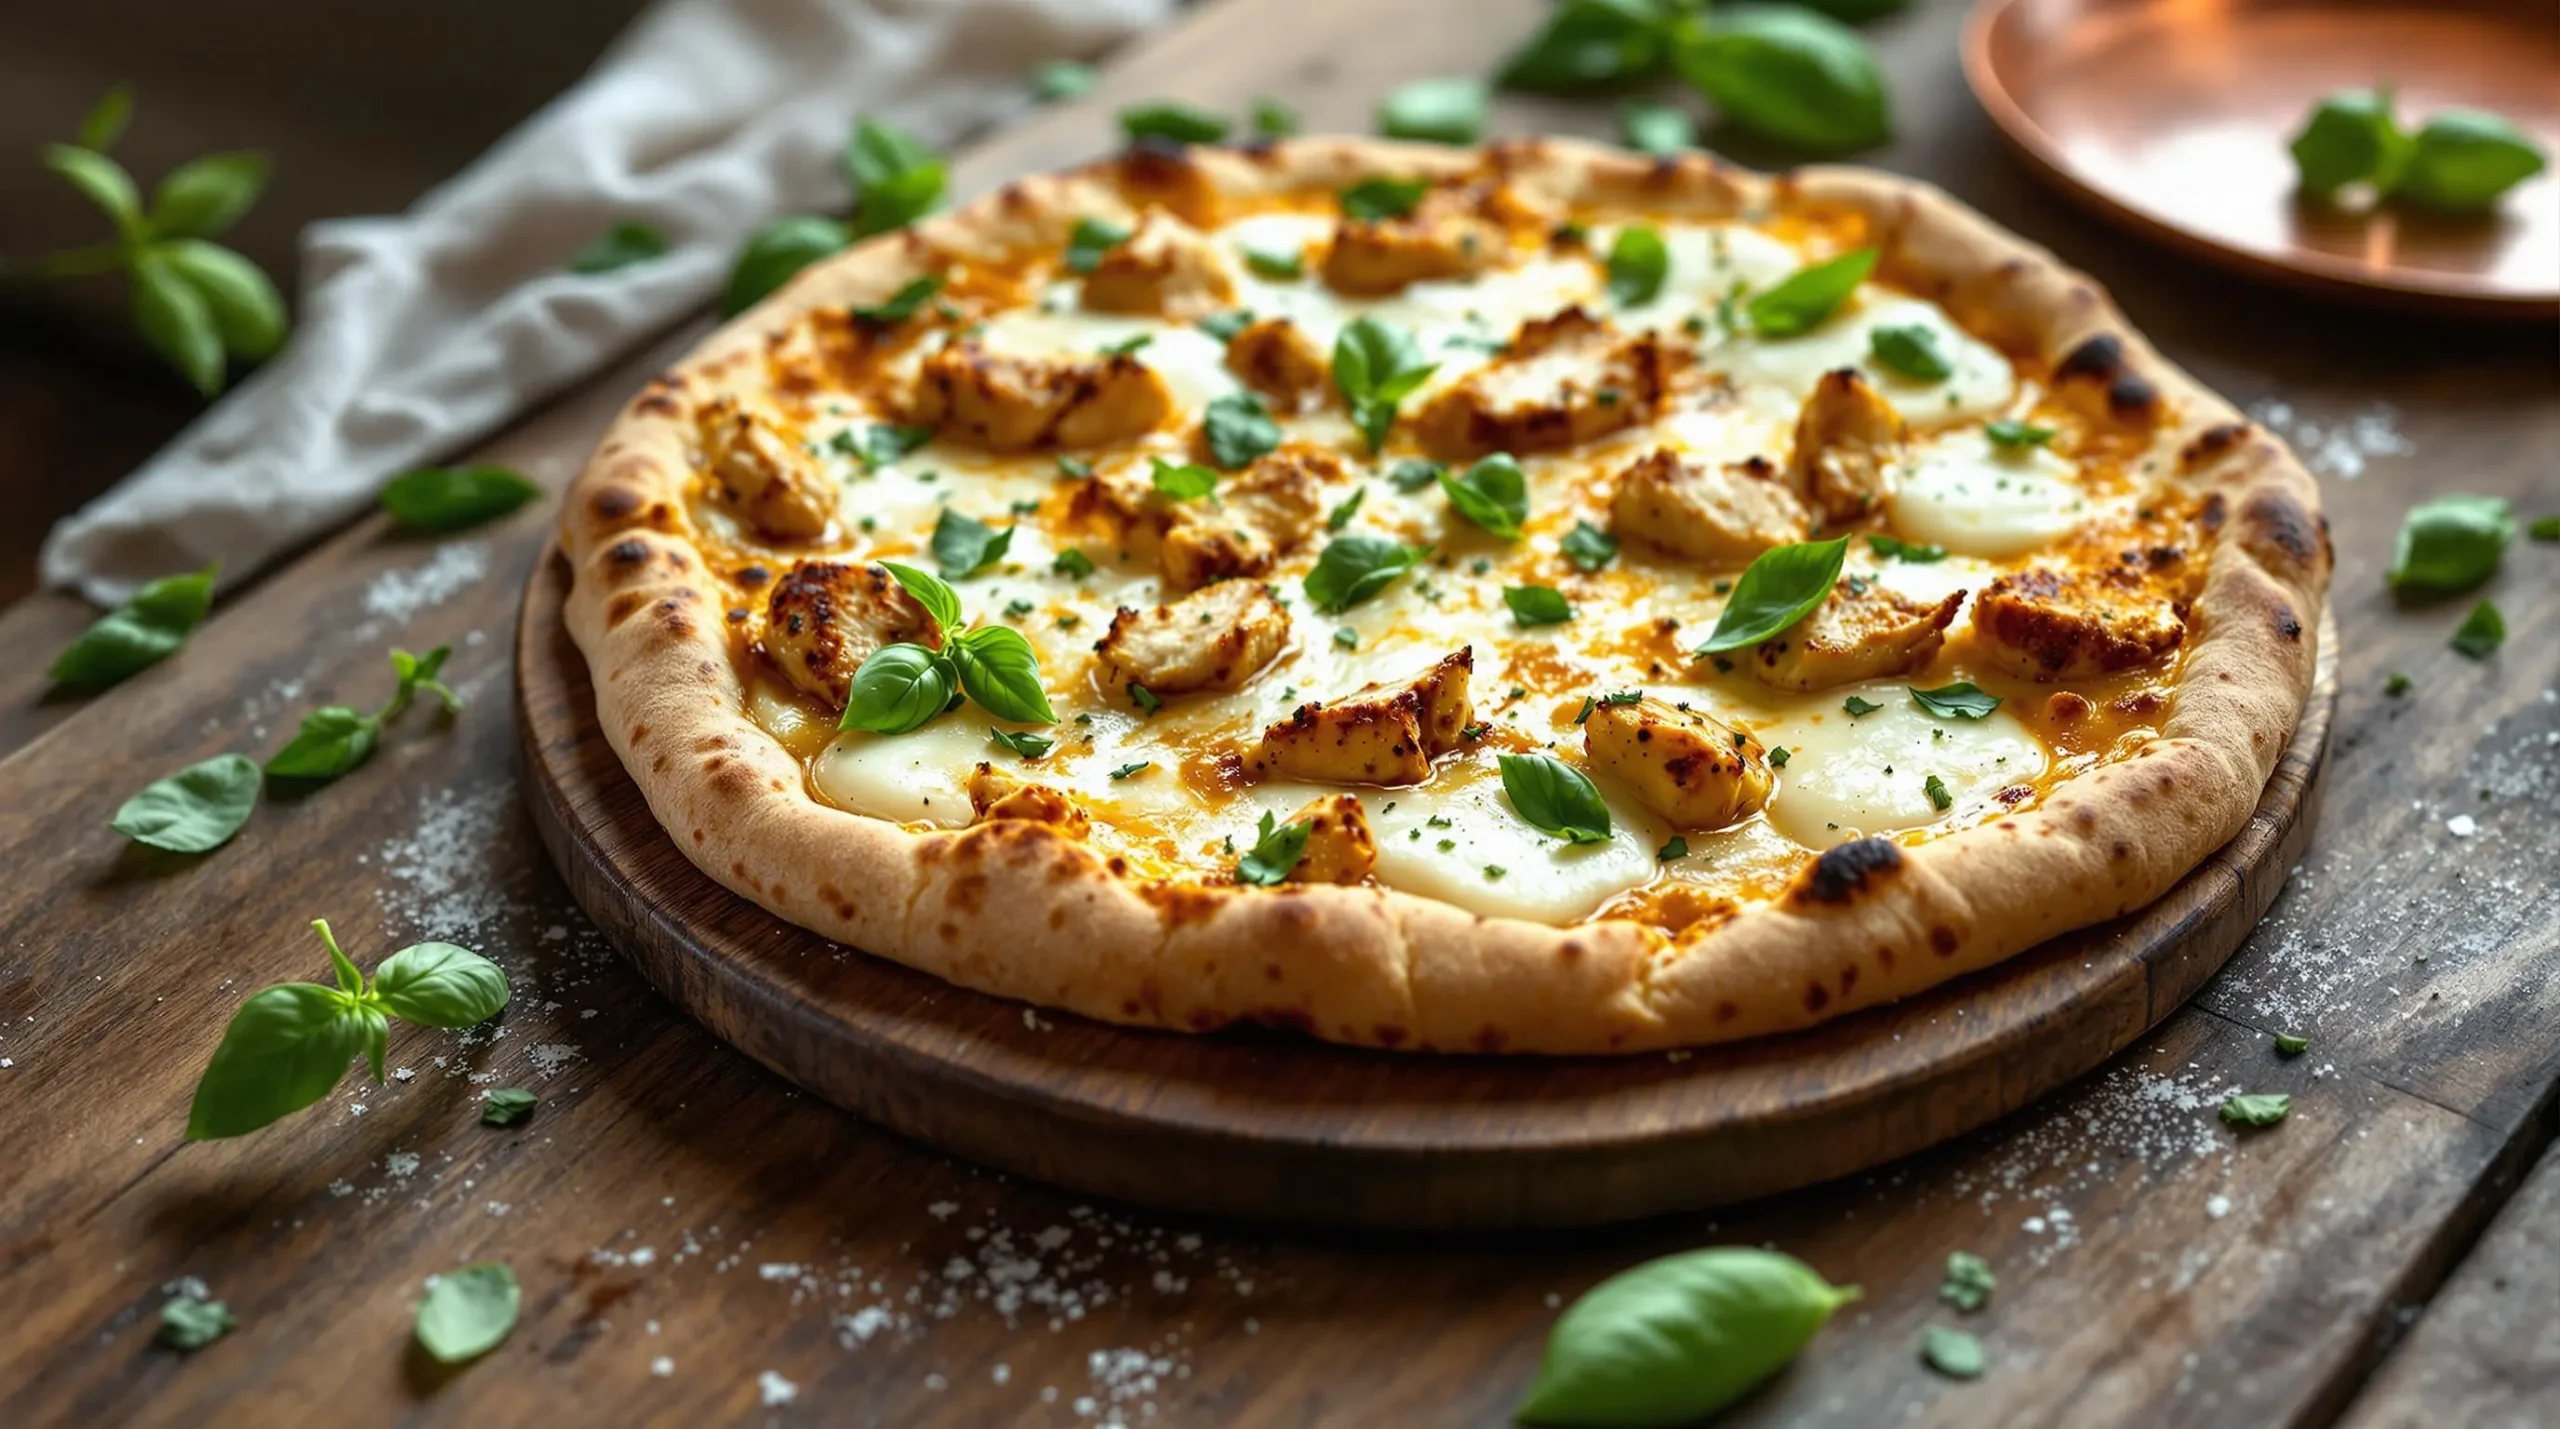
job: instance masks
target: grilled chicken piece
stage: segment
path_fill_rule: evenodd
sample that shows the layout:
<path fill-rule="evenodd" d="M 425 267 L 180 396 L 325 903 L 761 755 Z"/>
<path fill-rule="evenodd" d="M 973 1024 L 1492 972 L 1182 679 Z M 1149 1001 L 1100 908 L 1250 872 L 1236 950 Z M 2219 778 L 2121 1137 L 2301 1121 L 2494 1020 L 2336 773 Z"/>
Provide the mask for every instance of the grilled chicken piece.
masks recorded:
<path fill-rule="evenodd" d="M 1415 431 L 1426 448 L 1441 459 L 1463 459 L 1500 451 L 1516 454 L 1570 447 L 1652 419 L 1665 388 L 1667 362 L 1659 340 L 1652 333 L 1622 334 L 1577 306 L 1522 325 L 1501 356 L 1434 398 L 1415 420 Z"/>
<path fill-rule="evenodd" d="M 1284 318 L 1269 318 L 1250 323 L 1228 341 L 1224 363 L 1242 382 L 1270 400 L 1282 412 L 1304 412 L 1323 402 L 1331 373 L 1328 359 L 1295 324 Z"/>
<path fill-rule="evenodd" d="M 973 339 L 944 345 L 924 359 L 912 407 L 915 418 L 947 437 L 1001 453 L 1049 447 L 1086 448 L 1135 436 L 1160 426 L 1173 412 L 1172 396 L 1161 377 L 1130 353 L 1072 359 L 991 354 Z"/>
<path fill-rule="evenodd" d="M 1553 226 L 1554 210 L 1499 181 L 1435 184 L 1405 216 L 1370 220 L 1346 217 L 1338 224 L 1322 265 L 1322 278 L 1333 290 L 1347 295 L 1376 297 L 1394 293 L 1415 282 L 1469 276 L 1504 264 L 1512 253 L 1514 233 L 1546 234 Z"/>
<path fill-rule="evenodd" d="M 1908 432 L 1897 411 L 1854 369 L 1843 368 L 1824 374 L 1803 407 L 1796 428 L 1788 472 L 1806 501 L 1832 523 L 1851 522 L 1881 504 L 1888 493 L 1891 460 Z"/>
<path fill-rule="evenodd" d="M 1933 604 L 1917 602 L 1877 584 L 1841 581 L 1822 603 L 1795 625 L 1755 647 L 1752 671 L 1766 684 L 1797 692 L 1811 692 L 1913 671 L 1929 663 L 1943 644 L 1944 631 L 1964 601 L 1960 590 Z"/>
<path fill-rule="evenodd" d="M 1764 806 L 1772 789 L 1772 778 L 1763 746 L 1748 734 L 1697 711 L 1685 711 L 1659 698 L 1647 697 L 1631 704 L 1599 704 L 1584 721 L 1586 749 L 1594 768 L 1614 776 L 1656 812 L 1681 829 L 1718 829 L 1737 823 Z"/>
<path fill-rule="evenodd" d="M 975 766 L 967 787 L 977 823 L 1014 820 L 1050 825 L 1081 839 L 1089 832 L 1089 817 L 1070 796 L 1048 785 L 1021 779 L 982 761 Z"/>
<path fill-rule="evenodd" d="M 2090 574 L 2068 574 L 2038 567 L 1996 578 L 1976 598 L 1972 620 L 1980 645 L 2001 667 L 2025 677 L 2050 680 L 2082 679 L 2143 666 L 2168 655 L 2181 644 L 2186 630 L 2180 604 L 2129 567 L 2112 567 Z"/>
<path fill-rule="evenodd" d="M 1612 505 L 1613 525 L 1620 536 L 1641 540 L 1680 556 L 1715 567 L 1743 566 L 1768 549 L 1805 540 L 1810 522 L 1804 506 L 1763 458 L 1719 466 L 1696 462 L 1658 448 L 1631 465 L 1622 473 Z"/>
<path fill-rule="evenodd" d="M 1301 860 L 1287 875 L 1287 881 L 1301 883 L 1357 884 L 1366 880 L 1374 869 L 1376 854 L 1374 837 L 1358 797 L 1347 793 L 1321 797 L 1298 810 L 1287 822 L 1311 825 Z"/>
<path fill-rule="evenodd" d="M 805 444 L 785 420 L 766 407 L 749 405 L 734 397 L 724 397 L 703 408 L 697 423 L 708 470 L 733 509 L 763 535 L 785 541 L 811 540 L 824 533 L 836 509 L 837 488 L 805 454 Z"/>
<path fill-rule="evenodd" d="M 1262 575 L 1282 556 L 1298 547 L 1315 531 L 1325 512 L 1325 486 L 1347 480 L 1348 470 L 1339 457 L 1316 447 L 1292 447 L 1266 454 L 1235 476 L 1221 482 L 1213 500 L 1179 503 L 1163 538 L 1161 557 L 1166 583 L 1175 590 L 1193 590 L 1228 578 Z"/>
<path fill-rule="evenodd" d="M 1129 239 L 1109 249 L 1084 281 L 1081 301 L 1087 309 L 1118 313 L 1154 315 L 1173 322 L 1187 322 L 1234 305 L 1234 276 L 1226 258 L 1209 238 L 1172 215 L 1157 210 L 1144 215 Z"/>
<path fill-rule="evenodd" d="M 1429 778 L 1432 758 L 1458 748 L 1472 713 L 1468 690 L 1472 666 L 1472 647 L 1461 647 L 1410 682 L 1394 687 L 1373 683 L 1342 701 L 1301 705 L 1289 718 L 1266 727 L 1258 749 L 1245 760 L 1247 771 L 1257 777 L 1275 774 L 1327 783 L 1412 784 Z"/>
<path fill-rule="evenodd" d="M 1120 607 L 1105 637 L 1095 645 L 1112 684 L 1136 683 L 1160 698 L 1208 690 L 1231 691 L 1240 687 L 1279 653 L 1291 625 L 1286 611 L 1259 582 L 1228 579 L 1146 612 Z"/>
<path fill-rule="evenodd" d="M 847 701 L 850 682 L 864 660 L 886 644 L 908 642 L 940 649 L 945 635 L 933 617 L 882 566 L 804 560 L 794 565 L 771 589 L 760 639 L 765 654 L 793 685 L 840 710 Z"/>

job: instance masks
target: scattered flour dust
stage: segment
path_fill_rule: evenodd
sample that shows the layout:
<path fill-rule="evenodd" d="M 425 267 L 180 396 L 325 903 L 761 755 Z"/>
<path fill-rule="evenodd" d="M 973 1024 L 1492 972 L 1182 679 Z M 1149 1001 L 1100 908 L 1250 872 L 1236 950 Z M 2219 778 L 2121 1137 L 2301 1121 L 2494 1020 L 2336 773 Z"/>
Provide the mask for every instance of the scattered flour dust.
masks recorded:
<path fill-rule="evenodd" d="M 362 604 L 369 619 L 359 634 L 375 634 L 388 627 L 407 624 L 418 612 L 438 606 L 485 578 L 490 570 L 490 547 L 483 541 L 443 542 L 424 565 L 384 572 L 373 579 L 363 593 Z"/>
<path fill-rule="evenodd" d="M 2373 459 L 2410 455 L 2416 448 L 2399 429 L 2397 409 L 2386 403 L 2374 402 L 2335 422 L 2320 422 L 2301 417 L 2290 403 L 2268 397 L 2250 405 L 2245 415 L 2283 438 L 2315 472 L 2351 481 L 2362 476 Z"/>
<path fill-rule="evenodd" d="M 757 1383 L 761 1402 L 764 1407 L 776 1407 L 790 1403 L 796 1399 L 799 1393 L 799 1386 L 771 1369 L 760 1372 Z"/>

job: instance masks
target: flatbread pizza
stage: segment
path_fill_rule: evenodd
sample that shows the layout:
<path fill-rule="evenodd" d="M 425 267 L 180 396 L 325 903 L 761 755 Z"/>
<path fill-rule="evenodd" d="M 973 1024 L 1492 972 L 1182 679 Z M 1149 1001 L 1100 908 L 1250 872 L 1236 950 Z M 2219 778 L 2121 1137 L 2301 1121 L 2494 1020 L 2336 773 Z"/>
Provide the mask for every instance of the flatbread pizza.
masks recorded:
<path fill-rule="evenodd" d="M 593 671 L 601 726 L 676 846 L 713 879 L 794 924 L 973 989 L 1108 1021 L 1193 1032 L 1252 1022 L 1398 1051 L 1585 1054 L 1702 1044 L 1799 1028 L 1918 991 L 2155 899 L 2244 826 L 2306 702 L 2331 553 L 2314 483 L 2283 446 L 2153 353 L 2091 282 L 1923 184 L 1850 168 L 1761 177 L 1698 154 L 1659 160 L 1557 139 L 1466 149 L 1313 137 L 1241 149 L 1138 147 L 1078 172 L 1032 178 L 811 267 L 640 392 L 601 444 L 563 509 L 570 629 Z"/>

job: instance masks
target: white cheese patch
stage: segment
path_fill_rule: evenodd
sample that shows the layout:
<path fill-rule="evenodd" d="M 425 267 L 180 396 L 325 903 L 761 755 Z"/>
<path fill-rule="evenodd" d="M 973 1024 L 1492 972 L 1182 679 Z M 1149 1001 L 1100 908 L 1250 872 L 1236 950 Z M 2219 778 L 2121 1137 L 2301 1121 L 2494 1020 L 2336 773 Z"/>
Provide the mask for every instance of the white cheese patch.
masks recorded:
<path fill-rule="evenodd" d="M 1802 705 L 1754 726 L 1764 744 L 1790 750 L 1767 814 L 1778 831 L 1808 847 L 1823 848 L 1865 835 L 1894 832 L 1944 820 L 1972 823 L 1997 809 L 1992 797 L 2000 788 L 2041 775 L 2047 756 L 2025 725 L 2003 708 L 1981 720 L 1941 719 L 1920 708 L 1902 685 L 1880 683 L 1826 691 L 1819 704 Z M 1852 695 L 1882 708 L 1854 718 L 1843 707 Z M 1928 779 L 1938 778 L 1951 804 L 1941 811 L 1928 794 Z"/>
<path fill-rule="evenodd" d="M 974 813 L 966 789 L 976 763 L 995 757 L 983 718 L 952 715 L 940 718 L 919 729 L 892 737 L 848 731 L 812 760 L 812 776 L 821 795 L 838 806 L 898 822 L 960 827 L 969 823 Z"/>
<path fill-rule="evenodd" d="M 2031 552 L 2069 534 L 2090 518 L 2092 502 L 2076 482 L 2072 464 L 2041 448 L 2002 450 L 1977 430 L 1947 434 L 1921 447 L 1903 464 L 1890 500 L 1891 522 L 1903 539 L 1942 546 L 1955 553 L 1994 560 Z"/>
<path fill-rule="evenodd" d="M 2010 363 L 2001 353 L 1959 329 L 1931 303 L 1864 287 L 1838 312 L 1808 333 L 1784 338 L 1752 338 L 1720 351 L 1715 360 L 1742 384 L 1748 399 L 1778 408 L 1802 402 L 1826 372 L 1856 367 L 1913 425 L 1924 428 L 1995 416 L 2010 405 L 2016 387 Z M 1946 380 L 1923 382 L 1901 376 L 1877 361 L 1870 348 L 1876 328 L 1911 325 L 1930 328 L 1953 372 Z"/>
<path fill-rule="evenodd" d="M 1143 335 L 1149 340 L 1135 351 L 1135 358 L 1162 377 L 1178 409 L 1193 419 L 1212 399 L 1241 389 L 1240 384 L 1224 366 L 1224 345 L 1197 327 L 1172 325 L 1151 317 L 1091 312 L 1078 307 L 1079 295 L 1074 284 L 1054 285 L 1043 304 L 1045 308 L 1004 313 L 988 321 L 981 341 L 989 352 L 1024 357 L 1088 359 Z"/>
<path fill-rule="evenodd" d="M 1783 242 L 1747 227 L 1731 224 L 1673 224 L 1657 226 L 1669 258 L 1664 286 L 1654 301 L 1631 309 L 1613 307 L 1613 318 L 1622 326 L 1665 331 L 1679 329 L 1693 315 L 1712 315 L 1718 302 L 1739 291 L 1744 294 L 1765 289 L 1802 266 L 1803 257 Z M 1607 229 L 1593 233 L 1594 253 L 1607 255 L 1619 230 Z M 1711 324 L 1701 337 L 1710 343 L 1721 339 L 1722 329 Z"/>

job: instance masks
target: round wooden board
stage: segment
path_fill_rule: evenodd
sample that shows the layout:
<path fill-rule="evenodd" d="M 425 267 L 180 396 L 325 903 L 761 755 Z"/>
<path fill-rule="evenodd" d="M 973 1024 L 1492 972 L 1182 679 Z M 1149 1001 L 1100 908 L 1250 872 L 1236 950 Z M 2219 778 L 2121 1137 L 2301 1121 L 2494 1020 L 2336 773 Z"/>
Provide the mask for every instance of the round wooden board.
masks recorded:
<path fill-rule="evenodd" d="M 821 939 L 733 895 L 696 870 L 659 827 L 597 726 L 586 664 L 561 625 L 567 567 L 552 551 L 537 564 L 521 611 L 516 655 L 518 728 L 527 800 L 545 843 L 579 902 L 656 988 L 724 1040 L 805 1088 L 874 1122 L 976 1162 L 1094 1194 L 1176 1210 L 1297 1223 L 1437 1229 L 1586 1225 L 1705 1207 L 1823 1181 L 1904 1156 L 2002 1116 L 2098 1065 L 2182 1004 L 2244 940 L 2304 851 L 2335 705 L 2335 622 L 2323 615 L 2319 676 L 2303 720 L 2248 828 L 2148 910 L 2049 944 L 1926 995 L 1800 1034 L 1684 1054 L 1575 1059 L 1392 1055 L 1265 1033 L 1189 1036 L 1108 1026 L 973 992 Z"/>

